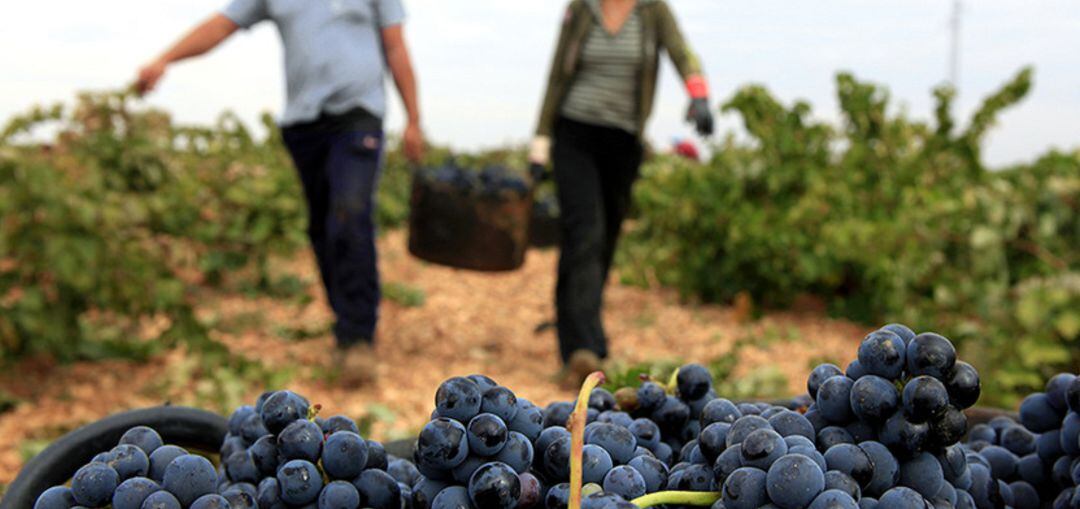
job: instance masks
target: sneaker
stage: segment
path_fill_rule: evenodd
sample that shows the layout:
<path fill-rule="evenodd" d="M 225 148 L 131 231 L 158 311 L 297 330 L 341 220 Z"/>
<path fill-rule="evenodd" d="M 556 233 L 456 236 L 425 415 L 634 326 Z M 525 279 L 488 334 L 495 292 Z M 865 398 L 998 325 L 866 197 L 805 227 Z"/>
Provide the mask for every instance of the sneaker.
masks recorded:
<path fill-rule="evenodd" d="M 581 349 L 573 352 L 568 360 L 564 365 L 558 375 L 559 382 L 561 387 L 568 390 L 579 389 L 586 378 L 592 373 L 601 369 L 602 365 L 601 360 L 597 354 L 588 350 Z"/>
<path fill-rule="evenodd" d="M 338 382 L 347 387 L 353 388 L 372 383 L 377 379 L 377 371 L 378 361 L 375 350 L 371 344 L 365 342 L 361 342 L 350 346 L 334 348 L 334 361 Z"/>

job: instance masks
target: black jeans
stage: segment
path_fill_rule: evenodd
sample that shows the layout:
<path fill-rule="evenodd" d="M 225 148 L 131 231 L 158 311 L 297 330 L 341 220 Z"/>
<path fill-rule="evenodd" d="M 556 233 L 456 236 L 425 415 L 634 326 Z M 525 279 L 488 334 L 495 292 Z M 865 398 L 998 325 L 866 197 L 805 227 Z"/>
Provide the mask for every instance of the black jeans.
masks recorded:
<path fill-rule="evenodd" d="M 380 292 L 376 261 L 374 214 L 377 179 L 380 170 L 383 136 L 381 130 L 327 129 L 324 125 L 283 128 L 283 139 L 299 172 L 309 208 L 309 235 L 329 301 L 337 319 L 334 331 L 339 346 L 344 347 L 361 342 L 372 342 L 377 320 Z"/>
<path fill-rule="evenodd" d="M 557 318 L 560 353 L 565 363 L 575 350 L 583 349 L 592 351 L 602 358 L 607 357 L 607 342 L 601 318 L 603 291 L 612 261 L 621 227 L 631 201 L 631 188 L 638 176 L 642 157 L 642 147 L 636 136 L 623 130 L 587 124 L 563 118 L 558 121 L 554 132 L 553 163 L 560 207 L 561 245 L 556 293 Z"/>

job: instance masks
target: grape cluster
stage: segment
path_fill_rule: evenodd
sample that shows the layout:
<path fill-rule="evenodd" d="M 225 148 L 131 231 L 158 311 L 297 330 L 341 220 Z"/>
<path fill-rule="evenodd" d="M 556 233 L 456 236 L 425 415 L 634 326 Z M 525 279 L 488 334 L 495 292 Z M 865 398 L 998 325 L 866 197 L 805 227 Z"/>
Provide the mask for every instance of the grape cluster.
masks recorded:
<path fill-rule="evenodd" d="M 502 165 L 491 164 L 484 166 L 478 171 L 463 167 L 453 161 L 448 161 L 444 164 L 422 169 L 417 174 L 417 178 L 422 182 L 429 185 L 436 185 L 479 196 L 494 196 L 513 199 L 521 198 L 528 194 L 530 186 L 523 173 Z"/>
<path fill-rule="evenodd" d="M 1020 424 L 1008 417 L 998 417 L 985 424 L 973 426 L 964 446 L 977 488 L 972 488 L 973 496 L 977 490 L 985 503 L 979 507 L 999 507 L 1007 505 L 1019 509 L 1036 509 L 1042 507 L 1057 509 L 1080 509 L 1080 439 L 1080 377 L 1063 373 L 1050 378 L 1044 392 L 1029 395 L 1020 406 Z"/>
<path fill-rule="evenodd" d="M 71 479 L 70 486 L 55 486 L 42 493 L 35 503 L 34 509 L 100 508 L 127 509 L 180 509 L 184 508 L 205 509 L 228 507 L 227 502 L 217 494 L 219 475 L 212 463 L 204 457 L 192 454 L 177 446 L 164 444 L 160 435 L 151 428 L 140 426 L 127 430 L 113 449 L 96 455 L 91 462 L 80 468 Z"/>

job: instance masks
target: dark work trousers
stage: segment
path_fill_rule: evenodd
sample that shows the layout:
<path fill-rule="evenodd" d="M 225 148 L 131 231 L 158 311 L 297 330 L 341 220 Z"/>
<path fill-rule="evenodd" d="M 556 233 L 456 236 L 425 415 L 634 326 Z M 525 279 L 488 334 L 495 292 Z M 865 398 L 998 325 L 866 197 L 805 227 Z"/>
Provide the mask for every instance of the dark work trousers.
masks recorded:
<path fill-rule="evenodd" d="M 635 135 L 620 129 L 587 124 L 563 118 L 558 121 L 554 134 L 552 157 L 561 213 L 560 220 L 561 238 L 556 295 L 557 321 L 560 353 L 565 363 L 576 349 L 591 350 L 603 359 L 607 356 L 607 342 L 601 318 L 603 291 L 612 262 L 620 230 L 631 201 L 631 188 L 638 176 L 642 157 L 642 146 Z"/>
<path fill-rule="evenodd" d="M 284 141 L 298 170 L 307 200 L 309 213 L 309 235 L 329 301 L 337 319 L 334 329 L 339 348 L 373 340 L 377 320 L 380 292 L 376 261 L 374 214 L 377 179 L 380 172 L 383 135 L 381 130 L 341 130 L 305 126 L 284 128 L 282 132 Z"/>

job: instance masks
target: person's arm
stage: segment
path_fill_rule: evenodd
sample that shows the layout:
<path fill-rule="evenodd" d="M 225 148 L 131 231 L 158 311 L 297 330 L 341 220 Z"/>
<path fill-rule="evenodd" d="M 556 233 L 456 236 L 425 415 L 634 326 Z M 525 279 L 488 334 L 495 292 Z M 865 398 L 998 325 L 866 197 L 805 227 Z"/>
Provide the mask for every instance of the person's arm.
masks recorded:
<path fill-rule="evenodd" d="M 566 10 L 557 40 L 549 71 L 547 82 L 541 107 L 537 129 L 529 148 L 529 159 L 531 164 L 538 167 L 533 173 L 542 173 L 541 168 L 547 165 L 550 159 L 552 130 L 561 98 L 562 82 L 564 78 L 562 69 L 568 48 L 570 36 L 570 27 L 574 22 L 574 17 L 577 10 L 577 5 L 575 1 L 571 1 Z"/>
<path fill-rule="evenodd" d="M 144 94 L 154 89 L 170 64 L 185 59 L 201 55 L 213 49 L 239 29 L 237 23 L 219 12 L 197 26 L 164 53 L 154 60 L 140 69 L 136 83 L 136 88 L 139 94 Z"/>
<path fill-rule="evenodd" d="M 418 99 L 416 79 L 410 56 L 404 37 L 402 25 L 399 24 L 382 28 L 382 38 L 386 61 L 394 79 L 397 88 L 407 113 L 407 122 L 402 139 L 406 156 L 414 163 L 419 163 L 423 156 L 423 135 L 420 125 L 420 111 Z"/>
<path fill-rule="evenodd" d="M 704 136 L 712 135 L 713 130 L 713 119 L 708 100 L 709 96 L 708 83 L 704 76 L 699 59 L 690 47 L 680 29 L 678 23 L 666 2 L 661 1 L 658 5 L 660 20 L 660 40 L 676 67 L 683 80 L 691 101 L 687 114 L 687 120 L 695 124 L 698 133 Z"/>

